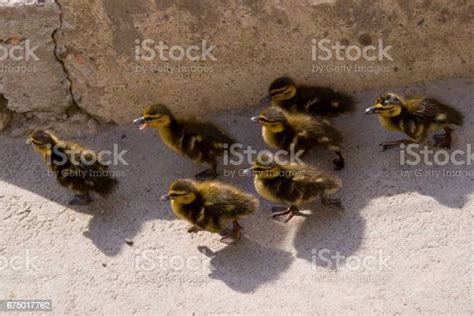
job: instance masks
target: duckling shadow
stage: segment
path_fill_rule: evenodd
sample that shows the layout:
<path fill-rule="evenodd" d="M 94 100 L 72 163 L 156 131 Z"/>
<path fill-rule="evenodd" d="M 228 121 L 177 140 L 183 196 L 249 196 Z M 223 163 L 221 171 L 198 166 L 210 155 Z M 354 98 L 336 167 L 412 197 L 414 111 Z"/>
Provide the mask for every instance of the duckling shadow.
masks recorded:
<path fill-rule="evenodd" d="M 474 189 L 472 176 L 447 176 L 447 172 L 456 175 L 462 175 L 471 170 L 470 166 L 457 166 L 451 163 L 445 166 L 428 165 L 422 162 L 414 166 L 406 166 L 402 164 L 400 149 L 395 149 L 384 152 L 378 144 L 384 141 L 405 138 L 406 136 L 384 130 L 376 119 L 371 119 L 364 114 L 364 108 L 370 106 L 375 98 L 381 91 L 370 91 L 357 94 L 356 113 L 339 118 L 334 123 L 346 136 L 343 147 L 347 167 L 337 173 L 343 181 L 343 189 L 335 195 L 341 197 L 346 210 L 338 212 L 316 208 L 313 215 L 305 219 L 295 236 L 294 243 L 298 257 L 309 261 L 318 266 L 334 269 L 348 257 L 357 252 L 363 241 L 366 226 L 370 225 L 360 213 L 375 209 L 367 206 L 374 200 L 392 197 L 398 206 L 403 205 L 405 195 L 413 193 L 432 198 L 442 206 L 455 209 L 460 211 L 465 208 Z M 467 84 L 453 80 L 430 83 L 428 95 L 448 94 L 453 96 L 445 95 L 445 99 L 453 99 L 453 105 L 460 109 L 464 107 L 465 123 L 462 128 L 456 128 L 453 147 L 449 152 L 459 149 L 466 151 L 474 133 L 474 112 L 468 109 L 468 105 L 472 106 L 472 82 Z M 390 212 L 390 203 L 381 203 L 386 207 L 377 215 L 370 214 L 370 220 L 377 220 L 377 216 L 384 216 L 384 212 Z M 312 160 L 329 162 L 329 156 L 325 152 Z M 416 206 L 406 206 L 413 212 L 417 211 Z M 332 167 L 327 163 L 326 168 Z"/>
<path fill-rule="evenodd" d="M 121 251 L 124 245 L 133 243 L 133 238 L 139 234 L 144 224 L 149 221 L 160 219 L 171 220 L 171 216 L 166 211 L 164 206 L 160 207 L 158 203 L 152 207 L 145 203 L 140 206 L 133 206 L 124 199 L 120 200 L 120 196 L 118 201 L 111 205 L 105 201 L 101 201 L 87 207 L 87 213 L 94 215 L 89 221 L 87 230 L 83 232 L 84 237 L 88 238 L 103 253 L 108 256 L 115 256 Z M 81 213 L 85 210 L 77 210 Z"/>
<path fill-rule="evenodd" d="M 243 236 L 240 241 L 235 245 L 228 246 L 216 252 L 211 262 L 214 271 L 209 275 L 210 278 L 220 280 L 226 284 L 229 288 L 242 293 L 249 293 L 255 290 L 261 285 L 276 280 L 280 274 L 287 270 L 294 258 L 291 253 L 277 249 L 265 247 Z"/>
<path fill-rule="evenodd" d="M 131 131 L 127 128 L 116 128 L 104 133 L 101 138 L 88 135 L 85 140 L 78 141 L 94 148 L 111 148 L 114 143 L 130 152 L 124 156 L 129 165 L 111 166 L 111 170 L 118 173 L 119 184 L 117 190 L 107 198 L 93 196 L 93 202 L 87 205 L 79 206 L 72 206 L 68 204 L 73 197 L 71 192 L 60 186 L 48 171 L 40 157 L 31 150 L 31 146 L 27 145 L 23 139 L 17 139 L 1 136 L 0 143 L 4 146 L 12 149 L 6 154 L 0 156 L 0 179 L 51 201 L 53 210 L 48 216 L 54 216 L 64 209 L 68 212 L 84 214 L 91 216 L 84 234 L 100 251 L 109 256 L 113 256 L 119 253 L 121 249 L 126 248 L 126 240 L 135 238 L 140 232 L 145 223 L 156 219 L 166 221 L 174 220 L 164 203 L 159 201 L 159 197 L 165 193 L 169 183 L 179 171 L 180 162 L 174 162 L 172 156 L 167 153 L 160 153 L 160 148 L 155 148 L 155 136 L 142 137 L 135 131 Z M 157 152 L 141 154 L 144 146 Z M 172 163 L 179 168 L 169 168 Z M 128 137 L 122 137 L 126 132 Z"/>
<path fill-rule="evenodd" d="M 304 222 L 298 230 L 294 240 L 294 246 L 297 252 L 297 258 L 304 259 L 311 262 L 313 264 L 335 270 L 344 259 L 350 256 L 358 250 L 361 244 L 365 228 L 365 220 L 359 215 L 348 210 L 319 209 L 314 211 L 314 214 L 305 218 Z"/>

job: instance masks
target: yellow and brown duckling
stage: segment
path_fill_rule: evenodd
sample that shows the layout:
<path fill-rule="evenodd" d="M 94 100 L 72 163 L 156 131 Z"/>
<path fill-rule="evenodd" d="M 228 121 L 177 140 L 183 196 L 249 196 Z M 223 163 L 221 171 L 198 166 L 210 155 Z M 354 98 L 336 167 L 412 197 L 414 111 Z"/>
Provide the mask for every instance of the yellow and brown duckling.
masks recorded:
<path fill-rule="evenodd" d="M 276 161 L 271 156 L 264 156 L 259 159 L 255 160 L 252 167 L 245 170 L 246 174 L 253 174 L 254 178 L 254 185 L 258 194 L 266 199 L 276 203 L 288 204 L 288 208 L 272 207 L 273 219 L 287 223 L 294 215 L 303 215 L 299 210 L 299 206 L 312 202 L 320 197 L 322 205 L 336 209 L 343 209 L 340 199 L 331 199 L 330 196 L 341 188 L 342 184 L 341 180 L 335 176 L 316 167 L 299 163 L 283 163 Z"/>
<path fill-rule="evenodd" d="M 310 86 L 306 85 L 298 84 L 292 79 L 288 77 L 279 77 L 272 82 L 269 88 L 269 94 L 265 97 L 261 99 L 261 103 L 265 105 L 269 104 L 280 107 L 288 111 L 304 113 L 314 116 L 331 117 L 337 116 L 343 114 L 352 112 L 354 108 L 354 101 L 352 97 L 346 94 L 339 92 L 327 87 Z"/>
<path fill-rule="evenodd" d="M 38 129 L 31 134 L 27 141 L 37 153 L 39 153 L 49 168 L 54 174 L 60 185 L 72 191 L 75 195 L 74 199 L 69 202 L 70 205 L 83 205 L 92 201 L 90 193 L 94 192 L 104 197 L 112 193 L 117 186 L 118 182 L 109 171 L 108 165 L 104 163 L 96 152 L 83 147 L 78 143 L 67 141 L 63 141 L 49 131 Z"/>
<path fill-rule="evenodd" d="M 366 109 L 365 114 L 377 114 L 380 122 L 382 126 L 389 130 L 403 132 L 412 139 L 407 139 L 382 143 L 383 150 L 391 148 L 397 147 L 401 144 L 420 143 L 424 141 L 429 133 L 443 128 L 446 134 L 438 135 L 434 135 L 435 146 L 450 148 L 452 140 L 452 134 L 453 129 L 449 126 L 454 125 L 462 126 L 464 118 L 462 114 L 457 110 L 432 98 L 420 97 L 404 97 L 391 93 L 384 93 L 375 100 L 375 105 Z"/>
<path fill-rule="evenodd" d="M 227 224 L 232 222 L 233 226 L 233 230 L 229 235 L 222 238 L 221 241 L 230 244 L 234 243 L 240 238 L 242 228 L 237 221 L 255 212 L 258 206 L 258 202 L 254 196 L 244 192 L 233 186 L 217 181 L 195 181 L 187 179 L 181 179 L 172 183 L 167 194 L 161 197 L 161 201 L 171 200 L 171 206 L 172 210 L 177 217 L 187 221 L 193 225 L 187 231 L 191 233 L 203 230 L 217 233 L 223 231 Z"/>
<path fill-rule="evenodd" d="M 215 178 L 217 175 L 217 158 L 223 154 L 226 144 L 229 146 L 235 142 L 232 138 L 225 133 L 222 129 L 211 123 L 190 119 L 177 119 L 166 106 L 160 104 L 156 104 L 145 108 L 144 115 L 134 120 L 133 123 L 143 129 L 147 127 L 157 128 L 162 141 L 172 150 L 196 162 L 208 164 L 211 168 L 203 171 L 195 176 L 197 178 Z"/>
<path fill-rule="evenodd" d="M 328 124 L 325 120 L 299 113 L 290 113 L 278 107 L 268 107 L 261 112 L 259 116 L 252 117 L 251 120 L 262 125 L 262 136 L 266 144 L 274 148 L 283 149 L 290 152 L 291 150 L 298 151 L 300 150 L 307 151 L 313 148 L 322 147 L 335 152 L 337 156 L 333 161 L 336 170 L 341 170 L 344 166 L 344 159 L 341 153 L 340 145 L 342 141 L 341 133 L 334 127 Z"/>

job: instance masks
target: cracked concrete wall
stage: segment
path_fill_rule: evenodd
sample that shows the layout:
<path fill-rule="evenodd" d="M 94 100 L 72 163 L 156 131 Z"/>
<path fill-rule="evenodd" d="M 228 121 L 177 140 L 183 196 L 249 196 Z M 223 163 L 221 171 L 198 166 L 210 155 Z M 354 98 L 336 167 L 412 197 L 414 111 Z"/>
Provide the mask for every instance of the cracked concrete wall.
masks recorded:
<path fill-rule="evenodd" d="M 0 91 L 9 100 L 8 108 L 15 112 L 27 113 L 44 119 L 54 117 L 69 118 L 69 107 L 75 107 L 99 120 L 124 124 L 140 113 L 145 104 L 158 101 L 165 103 L 179 112 L 197 113 L 257 105 L 260 97 L 265 94 L 269 83 L 274 77 L 287 74 L 311 84 L 330 85 L 348 92 L 376 87 L 386 87 L 442 78 L 472 76 L 474 72 L 472 49 L 474 42 L 474 5 L 468 1 L 423 1 L 387 0 L 370 3 L 363 1 L 323 0 L 292 1 L 288 0 L 228 0 L 217 2 L 209 0 L 154 0 L 98 0 L 86 2 L 74 0 L 39 1 L 27 6 L 0 7 L 0 39 L 17 38 L 28 38 L 38 46 L 40 61 L 35 64 L 41 71 L 25 74 L 1 74 Z M 371 61 L 332 60 L 326 61 L 312 60 L 312 39 L 326 39 L 334 43 L 364 47 L 378 44 L 379 39 L 392 47 L 389 52 L 393 60 Z M 204 39 L 207 46 L 216 46 L 212 53 L 216 60 L 194 61 L 185 59 L 181 61 L 165 60 L 156 57 L 150 61 L 137 58 L 135 44 L 147 39 L 164 42 L 168 46 L 180 45 L 185 48 L 191 45 L 200 45 Z M 355 72 L 354 66 L 367 66 L 376 67 L 362 72 Z M 176 71 L 183 66 L 201 66 L 181 73 Z M 174 73 L 166 72 L 164 66 L 174 69 Z M 145 52 L 141 49 L 138 55 L 143 57 Z M 56 40 L 56 49 L 52 37 L 53 32 Z"/>
<path fill-rule="evenodd" d="M 60 63 L 55 57 L 55 44 L 52 36 L 55 30 L 60 27 L 59 19 L 60 11 L 55 3 L 42 1 L 34 2 L 29 1 L 28 5 L 13 1 L 7 3 L 0 1 L 0 95 L 5 99 L 6 107 L 12 112 L 25 114 L 25 116 L 34 116 L 43 120 L 50 120 L 63 114 L 71 104 L 71 98 L 68 90 L 69 84 Z M 2 112 L 6 112 L 4 107 Z"/>

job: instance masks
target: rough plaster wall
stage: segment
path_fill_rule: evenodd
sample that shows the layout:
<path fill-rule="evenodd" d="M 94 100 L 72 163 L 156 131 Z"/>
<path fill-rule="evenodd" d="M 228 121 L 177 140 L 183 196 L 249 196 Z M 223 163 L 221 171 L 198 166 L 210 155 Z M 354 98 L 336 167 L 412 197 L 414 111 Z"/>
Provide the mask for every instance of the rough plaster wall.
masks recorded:
<path fill-rule="evenodd" d="M 10 5 L 0 4 L 0 43 L 5 49 L 10 49 L 14 46 L 18 45 L 24 48 L 29 45 L 38 60 L 31 56 L 27 57 L 23 53 L 23 60 L 14 60 L 10 58 L 2 58 L 0 73 L 0 92 L 7 101 L 8 110 L 18 113 L 29 113 L 34 112 L 34 115 L 46 120 L 64 113 L 71 103 L 68 81 L 60 63 L 55 57 L 55 43 L 53 39 L 53 33 L 60 27 L 59 18 L 60 12 L 55 2 L 46 2 L 42 4 L 34 3 L 27 5 L 15 6 L 13 1 Z M 22 53 L 16 53 L 17 57 Z"/>
<path fill-rule="evenodd" d="M 472 54 L 474 22 L 474 3 L 467 1 L 400 1 L 390 0 L 374 2 L 352 1 L 227 0 L 223 1 L 165 0 L 148 1 L 100 0 L 91 1 L 57 0 L 58 4 L 52 3 L 16 8 L 0 8 L 1 23 L 9 26 L 0 30 L 10 37 L 19 35 L 40 41 L 41 63 L 43 71 L 26 76 L 3 76 L 4 93 L 9 101 L 8 107 L 16 112 L 34 111 L 35 115 L 44 111 L 62 113 L 73 102 L 84 112 L 104 121 L 124 124 L 140 113 L 145 104 L 160 101 L 179 111 L 194 113 L 257 105 L 259 98 L 265 94 L 269 81 L 282 74 L 288 74 L 312 84 L 327 84 L 349 92 L 373 87 L 392 86 L 441 78 L 472 76 L 474 67 Z M 313 38 L 330 40 L 352 45 L 377 45 L 379 38 L 392 47 L 390 54 L 394 60 L 381 62 L 345 61 L 314 62 L 311 58 L 311 42 Z M 156 42 L 163 41 L 169 45 L 200 45 L 203 39 L 216 47 L 213 52 L 217 61 L 194 62 L 186 60 L 179 62 L 154 60 L 150 62 L 133 60 L 136 39 L 152 39 Z M 313 65 L 332 66 L 384 66 L 387 73 L 336 73 L 326 70 L 320 73 L 313 72 Z M 154 73 L 149 66 L 172 65 L 198 65 L 211 67 L 211 71 L 206 73 Z M 41 13 L 41 24 L 31 23 L 37 12 Z M 51 35 L 57 27 L 55 34 L 56 50 Z M 146 74 L 135 69 L 145 66 Z"/>
<path fill-rule="evenodd" d="M 377 86 L 390 86 L 410 82 L 472 74 L 473 61 L 469 51 L 473 44 L 473 18 L 474 6 L 466 1 L 381 1 L 371 4 L 361 1 L 219 1 L 164 0 L 152 1 L 126 1 L 104 0 L 90 2 L 89 6 L 84 6 L 83 2 L 60 0 L 63 11 L 63 19 L 70 27 L 63 29 L 58 38 L 70 53 L 65 56 L 65 63 L 73 78 L 73 91 L 80 107 L 97 116 L 124 124 L 140 112 L 143 105 L 158 100 L 178 109 L 201 110 L 217 110 L 258 104 L 259 97 L 265 94 L 269 81 L 279 75 L 286 73 L 311 83 L 328 84 L 350 91 Z M 379 38 L 393 47 L 391 53 L 394 61 L 383 62 L 391 71 L 385 74 L 356 74 L 312 73 L 311 42 L 313 38 L 326 38 L 360 45 L 377 43 Z M 137 63 L 148 68 L 150 64 L 165 63 L 156 59 L 152 62 L 134 61 L 134 47 L 136 39 L 162 40 L 171 46 L 197 44 L 203 39 L 216 47 L 214 55 L 218 61 L 205 61 L 205 65 L 212 66 L 213 71 L 209 73 L 173 74 L 143 73 L 133 70 Z M 355 62 L 343 62 L 348 65 Z M 174 65 L 179 63 L 165 62 Z"/>

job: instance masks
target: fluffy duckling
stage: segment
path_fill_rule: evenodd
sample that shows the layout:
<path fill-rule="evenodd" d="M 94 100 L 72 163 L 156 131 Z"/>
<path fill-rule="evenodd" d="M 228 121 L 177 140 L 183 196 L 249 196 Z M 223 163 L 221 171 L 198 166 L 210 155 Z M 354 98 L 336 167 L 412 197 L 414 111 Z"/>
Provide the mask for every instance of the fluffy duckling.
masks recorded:
<path fill-rule="evenodd" d="M 203 230 L 217 233 L 223 230 L 230 221 L 233 225 L 233 230 L 229 235 L 222 238 L 221 241 L 228 244 L 233 244 L 240 238 L 242 227 L 239 225 L 238 220 L 245 217 L 254 212 L 258 206 L 258 202 L 253 195 L 242 192 L 237 188 L 221 182 L 215 181 L 194 181 L 187 179 L 181 179 L 172 183 L 169 188 L 168 194 L 161 197 L 162 201 L 171 200 L 171 207 L 175 215 L 179 218 L 187 221 L 193 225 L 187 231 L 191 233 Z"/>
<path fill-rule="evenodd" d="M 307 151 L 314 147 L 322 147 L 334 151 L 338 157 L 333 160 L 336 170 L 341 170 L 344 166 L 344 159 L 341 153 L 340 146 L 342 139 L 341 133 L 337 129 L 330 125 L 325 121 L 311 116 L 299 113 L 290 113 L 278 107 L 270 107 L 263 110 L 258 117 L 252 117 L 251 120 L 262 125 L 262 136 L 264 140 L 269 146 L 290 151 L 292 149 L 296 151 L 300 150 Z"/>
<path fill-rule="evenodd" d="M 213 124 L 190 119 L 177 119 L 166 106 L 160 104 L 156 104 L 145 108 L 144 115 L 132 122 L 141 129 L 148 127 L 153 127 L 158 129 L 161 139 L 169 148 L 178 153 L 187 157 L 196 162 L 208 164 L 211 168 L 203 171 L 194 177 L 201 179 L 206 178 L 215 178 L 217 175 L 217 158 L 222 155 L 226 144 L 229 146 L 236 142 L 218 127 Z"/>
<path fill-rule="evenodd" d="M 352 97 L 343 93 L 337 92 L 330 88 L 326 87 L 311 86 L 298 84 L 292 79 L 288 77 L 279 77 L 272 82 L 269 88 L 269 94 L 261 100 L 262 104 L 266 105 L 271 102 L 271 105 L 280 107 L 286 110 L 303 113 L 315 116 L 332 117 L 347 113 L 352 112 L 354 108 L 354 102 Z"/>
<path fill-rule="evenodd" d="M 89 193 L 94 192 L 102 196 L 106 196 L 113 192 L 118 184 L 117 179 L 111 176 L 107 165 L 103 163 L 97 153 L 85 148 L 78 144 L 73 142 L 59 140 L 57 136 L 48 131 L 38 129 L 33 132 L 28 139 L 27 143 L 31 144 L 34 150 L 39 153 L 49 168 L 55 175 L 57 180 L 61 186 L 65 187 L 73 192 L 76 197 L 68 203 L 71 205 L 83 205 L 92 201 Z"/>
<path fill-rule="evenodd" d="M 435 146 L 450 148 L 452 139 L 451 133 L 453 130 L 449 125 L 455 125 L 462 126 L 464 118 L 460 112 L 450 106 L 431 98 L 419 97 L 404 97 L 391 93 L 384 93 L 375 100 L 375 105 L 364 110 L 366 114 L 377 114 L 380 122 L 385 129 L 403 132 L 412 139 L 407 139 L 382 143 L 383 150 L 391 148 L 397 147 L 401 144 L 419 143 L 424 141 L 430 131 L 435 131 L 443 128 L 446 134 L 438 135 L 434 135 Z"/>
<path fill-rule="evenodd" d="M 245 170 L 245 174 L 254 174 L 254 186 L 259 195 L 273 202 L 287 204 L 289 208 L 272 207 L 273 219 L 287 223 L 294 215 L 303 215 L 299 210 L 299 206 L 313 201 L 319 196 L 323 205 L 337 209 L 343 209 L 340 199 L 332 199 L 329 196 L 341 188 L 342 184 L 341 180 L 337 177 L 315 167 L 303 164 L 291 163 L 282 163 L 275 160 L 271 156 L 264 156 L 259 159 L 255 160 L 252 167 Z"/>

